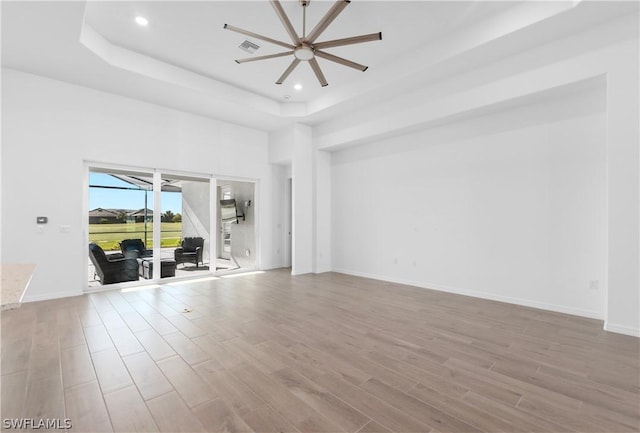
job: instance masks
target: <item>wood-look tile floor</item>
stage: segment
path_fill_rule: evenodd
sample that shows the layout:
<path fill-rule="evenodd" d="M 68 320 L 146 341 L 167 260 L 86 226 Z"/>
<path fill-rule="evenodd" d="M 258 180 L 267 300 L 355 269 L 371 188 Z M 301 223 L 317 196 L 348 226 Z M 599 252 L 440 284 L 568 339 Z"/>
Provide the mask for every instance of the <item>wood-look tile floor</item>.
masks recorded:
<path fill-rule="evenodd" d="M 59 300 L 25 304 L 21 309 L 2 312 L 1 418 L 71 419 L 72 432 L 114 431 L 303 432 L 622 432 L 639 430 L 639 339 L 604 332 L 599 321 L 333 273 L 291 277 L 286 269 L 232 278 L 177 284 L 130 292 L 113 291 Z"/>

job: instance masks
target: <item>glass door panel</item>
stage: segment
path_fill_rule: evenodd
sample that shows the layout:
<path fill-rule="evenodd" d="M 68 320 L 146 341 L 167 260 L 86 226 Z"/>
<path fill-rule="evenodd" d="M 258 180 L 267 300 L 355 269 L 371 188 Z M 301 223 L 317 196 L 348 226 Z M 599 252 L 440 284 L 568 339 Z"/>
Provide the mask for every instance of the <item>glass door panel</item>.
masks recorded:
<path fill-rule="evenodd" d="M 139 280 L 140 276 L 140 264 L 142 259 L 151 256 L 153 245 L 153 183 L 151 174 L 130 171 L 97 169 L 91 168 L 89 174 L 89 212 L 88 216 L 89 258 L 89 287 Z"/>
<path fill-rule="evenodd" d="M 171 261 L 175 263 L 175 276 L 196 275 L 200 273 L 208 273 L 210 269 L 210 256 L 209 251 L 211 238 L 210 231 L 210 179 L 166 174 L 162 174 L 161 198 L 162 221 L 160 226 L 161 238 L 161 254 L 163 270 L 162 277 L 173 276 L 169 270 Z"/>

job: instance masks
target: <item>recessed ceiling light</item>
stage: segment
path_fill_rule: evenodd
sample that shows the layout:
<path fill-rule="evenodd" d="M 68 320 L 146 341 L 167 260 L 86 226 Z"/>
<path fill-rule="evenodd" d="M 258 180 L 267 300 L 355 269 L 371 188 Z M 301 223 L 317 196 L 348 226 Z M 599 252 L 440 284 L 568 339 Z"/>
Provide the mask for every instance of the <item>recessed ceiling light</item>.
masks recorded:
<path fill-rule="evenodd" d="M 298 83 L 294 85 L 294 89 L 298 91 L 302 90 L 303 86 L 299 83 Z"/>
<path fill-rule="evenodd" d="M 149 22 L 148 21 L 145 17 L 139 16 L 138 15 L 135 19 L 135 21 L 138 25 L 143 26 L 147 26 Z"/>

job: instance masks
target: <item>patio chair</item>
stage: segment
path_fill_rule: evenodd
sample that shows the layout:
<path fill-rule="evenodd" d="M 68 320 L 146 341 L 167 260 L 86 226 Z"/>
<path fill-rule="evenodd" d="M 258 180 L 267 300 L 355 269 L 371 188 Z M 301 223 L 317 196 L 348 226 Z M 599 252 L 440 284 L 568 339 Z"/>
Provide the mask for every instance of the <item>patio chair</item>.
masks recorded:
<path fill-rule="evenodd" d="M 177 267 L 177 264 L 188 262 L 191 263 L 195 263 L 197 269 L 199 263 L 203 263 L 203 253 L 204 239 L 201 237 L 185 237 L 181 243 L 181 247 L 176 248 L 174 252 L 174 257 Z"/>
<path fill-rule="evenodd" d="M 138 261 L 134 258 L 125 258 L 123 254 L 118 253 L 106 255 L 103 249 L 98 245 L 94 243 L 89 243 L 89 256 L 91 261 L 95 267 L 95 272 L 99 276 L 101 285 L 129 281 L 134 281 L 139 279 L 138 270 Z"/>
<path fill-rule="evenodd" d="M 120 247 L 123 255 L 128 256 L 128 252 L 134 251 L 138 253 L 137 257 L 139 258 L 152 257 L 154 251 L 146 249 L 144 242 L 140 239 L 126 239 L 120 242 Z"/>

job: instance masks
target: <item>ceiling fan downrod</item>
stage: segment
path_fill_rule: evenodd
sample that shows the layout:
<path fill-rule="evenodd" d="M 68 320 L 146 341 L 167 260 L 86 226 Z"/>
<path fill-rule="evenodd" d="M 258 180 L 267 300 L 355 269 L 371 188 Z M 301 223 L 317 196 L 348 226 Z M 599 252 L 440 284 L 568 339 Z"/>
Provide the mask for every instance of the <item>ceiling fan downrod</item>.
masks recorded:
<path fill-rule="evenodd" d="M 311 0 L 299 0 L 299 4 L 303 7 L 303 31 L 302 40 L 306 39 L 306 8 L 310 3 Z"/>

